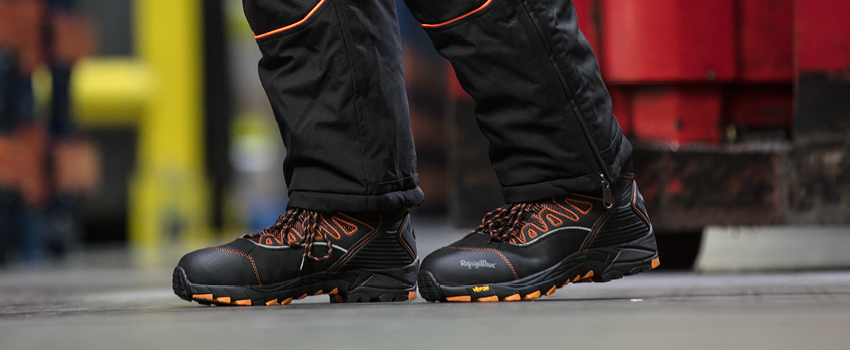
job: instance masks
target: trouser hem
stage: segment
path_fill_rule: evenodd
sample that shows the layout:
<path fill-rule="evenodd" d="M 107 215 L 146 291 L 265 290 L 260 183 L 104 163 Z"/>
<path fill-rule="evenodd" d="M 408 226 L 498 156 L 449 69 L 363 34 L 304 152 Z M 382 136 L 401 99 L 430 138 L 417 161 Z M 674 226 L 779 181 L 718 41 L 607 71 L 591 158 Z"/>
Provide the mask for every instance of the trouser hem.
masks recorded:
<path fill-rule="evenodd" d="M 578 177 L 559 179 L 530 184 L 526 184 L 510 186 L 502 186 L 503 195 L 506 203 L 520 203 L 535 202 L 557 197 L 561 197 L 566 196 L 572 193 L 578 193 L 598 196 L 602 198 L 601 181 L 600 174 L 586 174 Z M 609 171 L 611 172 L 612 182 L 616 182 L 631 154 L 631 146 L 626 147 L 621 147 L 614 160 L 613 164 L 609 165 Z"/>
<path fill-rule="evenodd" d="M 297 191 L 290 192 L 289 197 L 288 208 L 296 208 L 317 211 L 375 212 L 383 212 L 412 207 L 420 205 L 424 198 L 424 194 L 418 186 L 412 189 L 396 191 L 378 195 L 367 195 Z"/>

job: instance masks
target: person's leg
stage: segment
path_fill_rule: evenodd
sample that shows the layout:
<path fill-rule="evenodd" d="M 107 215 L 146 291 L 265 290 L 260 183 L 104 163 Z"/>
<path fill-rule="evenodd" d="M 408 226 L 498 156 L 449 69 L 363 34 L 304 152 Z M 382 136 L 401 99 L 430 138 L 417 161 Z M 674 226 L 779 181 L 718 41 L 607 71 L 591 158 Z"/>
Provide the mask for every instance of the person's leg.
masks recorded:
<path fill-rule="evenodd" d="M 463 87 L 477 101 L 476 114 L 482 130 L 490 141 L 490 158 L 502 186 L 507 204 L 540 200 L 577 191 L 591 192 L 599 188 L 602 174 L 608 179 L 616 178 L 632 149 L 612 114 L 610 98 L 600 76 L 596 60 L 587 42 L 577 29 L 571 1 L 463 0 L 446 4 L 433 0 L 407 0 L 408 7 L 426 29 L 438 51 L 451 62 Z"/>
<path fill-rule="evenodd" d="M 611 101 L 600 75 L 598 65 L 588 43 L 577 27 L 575 10 L 571 0 L 462 0 L 454 2 L 427 0 L 405 0 L 408 6 L 427 31 L 438 51 L 452 63 L 462 87 L 477 101 L 476 114 L 481 129 L 490 141 L 490 158 L 502 186 L 507 205 L 487 215 L 481 227 L 463 239 L 434 253 L 424 260 L 420 274 L 420 289 L 427 300 L 512 300 L 539 296 L 567 283 L 590 279 L 602 281 L 650 269 L 657 264 L 657 253 L 650 223 L 631 174 L 623 171 L 632 150 L 612 113 Z"/>
<path fill-rule="evenodd" d="M 287 150 L 284 168 L 289 194 L 289 207 L 321 211 L 344 211 L 377 212 L 418 205 L 423 200 L 415 171 L 415 154 L 408 116 L 408 107 L 405 91 L 400 42 L 394 2 L 387 0 L 364 0 L 346 1 L 324 0 L 244 0 L 244 9 L 263 56 L 259 64 L 259 74 L 276 116 Z"/>
<path fill-rule="evenodd" d="M 287 151 L 284 170 L 290 196 L 287 213 L 267 229 L 222 246 L 195 251 L 183 257 L 174 271 L 174 292 L 182 298 L 208 304 L 253 305 L 285 304 L 308 295 L 330 294 L 332 301 L 385 301 L 406 300 L 415 297 L 418 260 L 407 208 L 420 204 L 423 196 L 417 185 L 415 157 L 404 88 L 402 59 L 395 5 L 391 0 L 243 0 L 244 9 L 262 54 L 259 69 L 260 78 L 273 108 Z"/>

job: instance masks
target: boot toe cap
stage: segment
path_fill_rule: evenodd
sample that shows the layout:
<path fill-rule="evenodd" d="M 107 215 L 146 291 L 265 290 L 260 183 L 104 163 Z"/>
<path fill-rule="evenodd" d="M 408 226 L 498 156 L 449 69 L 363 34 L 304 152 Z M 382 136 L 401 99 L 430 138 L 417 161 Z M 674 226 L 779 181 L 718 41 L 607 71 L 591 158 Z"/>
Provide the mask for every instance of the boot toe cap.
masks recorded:
<path fill-rule="evenodd" d="M 504 255 L 495 249 L 452 247 L 444 247 L 427 256 L 423 261 L 420 269 L 431 273 L 438 283 L 449 285 L 469 285 L 505 282 L 519 279 L 514 267 Z"/>
<path fill-rule="evenodd" d="M 248 254 L 221 248 L 205 248 L 186 254 L 179 262 L 177 266 L 183 269 L 188 280 L 192 283 L 210 285 L 256 285 L 260 284 L 258 273 L 252 259 Z"/>

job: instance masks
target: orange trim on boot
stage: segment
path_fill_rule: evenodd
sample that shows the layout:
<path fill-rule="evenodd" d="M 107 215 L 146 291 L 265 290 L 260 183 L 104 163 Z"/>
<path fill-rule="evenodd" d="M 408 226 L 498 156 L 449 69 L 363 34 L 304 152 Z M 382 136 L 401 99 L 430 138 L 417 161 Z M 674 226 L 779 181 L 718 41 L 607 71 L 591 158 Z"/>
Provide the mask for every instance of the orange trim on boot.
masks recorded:
<path fill-rule="evenodd" d="M 255 33 L 254 38 L 257 39 L 263 38 L 272 35 L 294 28 L 304 23 L 324 4 L 326 0 L 321 0 L 304 18 L 294 23 L 271 31 L 257 35 Z"/>
<path fill-rule="evenodd" d="M 482 10 L 491 4 L 493 0 L 487 0 L 484 4 L 477 8 L 469 12 L 458 17 L 441 23 L 433 24 L 421 24 L 422 27 L 427 28 L 434 28 L 444 26 L 455 22 L 465 18 L 474 14 Z"/>

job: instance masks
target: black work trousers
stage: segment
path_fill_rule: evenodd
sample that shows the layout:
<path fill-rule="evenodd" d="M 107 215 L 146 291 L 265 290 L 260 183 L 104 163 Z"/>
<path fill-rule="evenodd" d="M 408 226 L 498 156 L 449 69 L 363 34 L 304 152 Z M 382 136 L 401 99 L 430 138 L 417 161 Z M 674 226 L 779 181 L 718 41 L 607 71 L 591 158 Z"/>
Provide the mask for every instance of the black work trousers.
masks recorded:
<path fill-rule="evenodd" d="M 289 207 L 309 210 L 377 212 L 418 205 L 423 199 L 415 169 L 415 155 L 408 113 L 396 10 L 394 0 L 243 0 L 244 10 L 262 53 L 259 69 L 260 78 L 271 103 L 287 149 L 284 170 L 290 196 Z M 481 130 L 490 141 L 490 158 L 508 204 L 535 201 L 577 192 L 602 194 L 603 184 L 617 178 L 632 149 L 613 116 L 610 97 L 601 78 L 595 56 L 577 26 L 575 8 L 570 0 L 405 0 L 408 7 L 427 32 L 439 53 L 451 62 L 462 86 L 476 101 L 476 117 Z"/>

